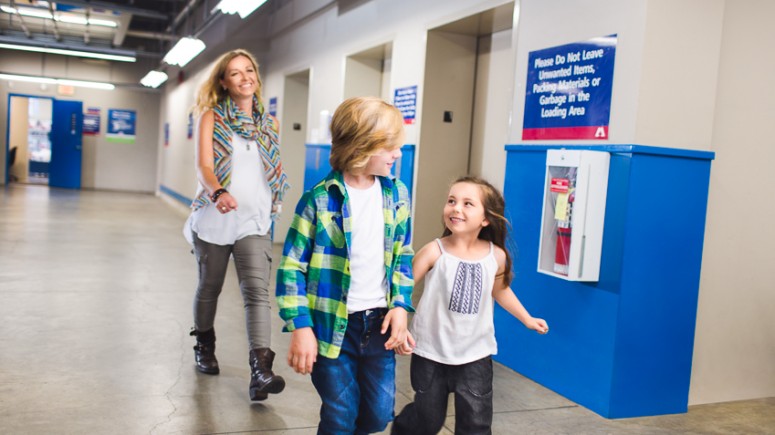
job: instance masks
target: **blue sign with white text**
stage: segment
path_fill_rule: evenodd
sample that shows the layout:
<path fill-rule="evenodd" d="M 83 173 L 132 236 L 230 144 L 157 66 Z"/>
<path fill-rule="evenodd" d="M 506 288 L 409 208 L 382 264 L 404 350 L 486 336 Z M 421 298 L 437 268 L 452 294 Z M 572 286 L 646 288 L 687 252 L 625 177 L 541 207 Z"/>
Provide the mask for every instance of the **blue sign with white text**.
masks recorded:
<path fill-rule="evenodd" d="M 522 140 L 570 139 L 608 139 L 608 132 L 617 35 L 610 35 L 581 42 L 529 52 Z"/>
<path fill-rule="evenodd" d="M 402 114 L 404 120 L 404 124 L 414 124 L 416 116 L 417 98 L 417 85 L 413 86 L 395 89 L 394 94 L 394 105 Z"/>
<path fill-rule="evenodd" d="M 106 140 L 110 142 L 129 143 L 134 143 L 135 139 L 136 123 L 136 111 L 132 110 L 108 109 L 108 125 L 107 129 Z"/>

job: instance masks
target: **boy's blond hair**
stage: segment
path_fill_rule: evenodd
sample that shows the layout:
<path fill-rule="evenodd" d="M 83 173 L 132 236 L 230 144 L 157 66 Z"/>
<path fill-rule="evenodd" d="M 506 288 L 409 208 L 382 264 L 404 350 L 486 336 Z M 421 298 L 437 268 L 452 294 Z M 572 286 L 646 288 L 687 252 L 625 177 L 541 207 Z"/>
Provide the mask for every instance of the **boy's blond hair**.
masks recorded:
<path fill-rule="evenodd" d="M 334 113 L 331 124 L 332 145 L 329 161 L 333 169 L 342 172 L 359 173 L 367 165 L 369 158 L 381 149 L 392 149 L 402 146 L 404 137 L 403 118 L 399 110 L 392 105 L 377 97 L 352 97 L 341 103 Z"/>

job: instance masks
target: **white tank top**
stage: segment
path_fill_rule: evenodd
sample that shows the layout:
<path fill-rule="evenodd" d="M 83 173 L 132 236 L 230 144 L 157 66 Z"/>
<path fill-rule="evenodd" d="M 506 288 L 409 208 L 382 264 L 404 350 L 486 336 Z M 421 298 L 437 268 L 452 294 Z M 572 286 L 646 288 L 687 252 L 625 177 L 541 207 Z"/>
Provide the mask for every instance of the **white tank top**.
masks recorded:
<path fill-rule="evenodd" d="M 451 365 L 458 365 L 472 362 L 497 353 L 497 346 L 494 332 L 492 291 L 498 267 L 492 244 L 489 252 L 484 258 L 474 261 L 463 260 L 446 252 L 440 240 L 435 239 L 442 253 L 435 264 L 426 274 L 424 291 L 413 319 L 411 331 L 416 341 L 415 354 L 440 363 Z"/>

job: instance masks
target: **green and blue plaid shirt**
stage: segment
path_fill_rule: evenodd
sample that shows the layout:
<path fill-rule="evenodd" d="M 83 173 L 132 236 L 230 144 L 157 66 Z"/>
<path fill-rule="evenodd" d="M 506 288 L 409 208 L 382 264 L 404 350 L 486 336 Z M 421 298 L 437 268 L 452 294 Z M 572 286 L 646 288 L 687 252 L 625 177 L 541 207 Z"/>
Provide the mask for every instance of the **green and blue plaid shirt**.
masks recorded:
<path fill-rule="evenodd" d="M 283 256 L 278 269 L 276 294 L 281 318 L 285 321 L 284 331 L 292 331 L 298 328 L 312 327 L 318 342 L 318 353 L 324 357 L 335 358 L 339 355 L 347 326 L 348 316 L 346 300 L 350 284 L 350 254 L 352 223 L 348 196 L 341 172 L 331 171 L 328 176 L 303 195 L 296 208 L 295 215 L 284 244 Z M 385 226 L 384 261 L 388 286 L 387 303 L 389 308 L 401 307 L 412 313 L 411 294 L 413 287 L 410 206 L 408 190 L 400 180 L 377 177 L 382 186 L 383 212 Z"/>

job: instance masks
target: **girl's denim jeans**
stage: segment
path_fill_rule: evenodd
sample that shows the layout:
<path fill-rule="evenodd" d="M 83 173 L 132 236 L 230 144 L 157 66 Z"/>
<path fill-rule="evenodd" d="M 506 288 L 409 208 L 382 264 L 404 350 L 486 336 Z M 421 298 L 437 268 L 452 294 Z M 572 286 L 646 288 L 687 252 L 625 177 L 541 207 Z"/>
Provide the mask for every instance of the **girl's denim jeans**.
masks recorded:
<path fill-rule="evenodd" d="M 415 391 L 414 402 L 407 405 L 394 420 L 391 433 L 403 435 L 408 434 L 437 434 L 441 429 L 445 421 L 449 393 L 454 393 L 455 407 L 455 426 L 454 431 L 456 435 L 491 434 L 493 411 L 493 394 L 492 390 L 493 376 L 492 360 L 490 356 L 463 365 L 446 365 L 412 354 L 410 374 L 412 387 Z"/>

